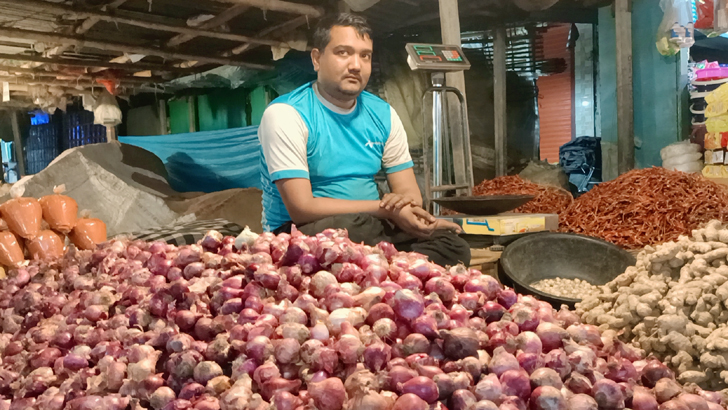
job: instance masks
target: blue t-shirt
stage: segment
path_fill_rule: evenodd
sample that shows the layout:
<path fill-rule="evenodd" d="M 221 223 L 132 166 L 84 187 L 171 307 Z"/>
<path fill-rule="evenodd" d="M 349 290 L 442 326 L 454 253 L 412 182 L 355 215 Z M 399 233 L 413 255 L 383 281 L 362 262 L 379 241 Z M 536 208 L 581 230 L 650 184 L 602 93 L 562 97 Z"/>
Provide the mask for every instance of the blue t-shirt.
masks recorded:
<path fill-rule="evenodd" d="M 373 177 L 383 168 L 388 174 L 413 167 L 408 147 L 406 135 L 400 119 L 388 103 L 370 93 L 362 92 L 352 110 L 343 110 L 328 102 L 319 94 L 315 83 L 309 83 L 273 101 L 264 113 L 259 130 L 262 153 L 261 168 L 263 191 L 263 226 L 266 231 L 274 230 L 291 220 L 275 184 L 277 180 L 291 178 L 305 178 L 310 180 L 314 197 L 322 197 L 352 200 L 379 200 L 379 194 Z"/>

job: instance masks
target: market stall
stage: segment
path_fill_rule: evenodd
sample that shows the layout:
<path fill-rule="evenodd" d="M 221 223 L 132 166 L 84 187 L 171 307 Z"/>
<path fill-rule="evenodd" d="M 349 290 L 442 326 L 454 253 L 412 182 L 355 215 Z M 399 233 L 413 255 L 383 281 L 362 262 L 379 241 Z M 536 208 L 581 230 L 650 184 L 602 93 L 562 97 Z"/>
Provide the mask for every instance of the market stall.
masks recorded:
<path fill-rule="evenodd" d="M 420 253 L 400 251 L 388 241 L 369 246 L 351 241 L 346 230 L 327 229 L 307 237 L 293 226 L 290 233 L 262 233 L 258 164 L 257 126 L 198 132 L 201 99 L 186 94 L 184 132 L 170 138 L 166 101 L 160 101 L 158 136 L 115 138 L 122 112 L 117 102 L 144 90 L 165 95 L 200 81 L 249 82 L 275 67 L 272 58 L 308 48 L 304 27 L 334 7 L 326 1 L 243 0 L 58 2 L 35 0 L 0 0 L 0 36 L 18 40 L 0 52 L 4 107 L 66 108 L 67 98 L 92 109 L 109 142 L 70 149 L 8 189 L 0 203 L 0 410 L 719 410 L 728 407 L 728 187 L 706 177 L 724 173 L 725 144 L 716 141 L 728 111 L 728 85 L 698 91 L 706 106 L 693 109 L 709 125 L 702 146 L 685 142 L 663 148 L 664 167 L 636 168 L 632 79 L 632 10 L 627 0 L 614 2 L 617 45 L 618 160 L 621 176 L 602 183 L 601 145 L 597 137 L 575 138 L 563 147 L 559 165 L 533 162 L 518 175 L 508 175 L 506 76 L 509 54 L 507 40 L 527 33 L 502 24 L 577 9 L 594 17 L 599 2 L 538 0 L 441 2 L 345 0 L 335 6 L 368 14 L 376 29 L 386 32 L 418 24 L 440 24 L 444 44 L 409 42 L 402 51 L 413 79 L 425 72 L 431 106 L 413 105 L 431 129 L 424 134 L 424 208 L 460 225 L 473 250 L 471 265 L 439 266 Z M 460 13 L 492 22 L 495 178 L 475 181 L 464 74 L 471 66 L 461 45 Z M 688 41 L 690 29 L 677 24 L 678 39 L 667 39 L 661 51 L 673 51 Z M 23 146 L 18 136 L 15 148 L 23 164 Z M 98 102 L 95 87 L 106 88 Z M 21 134 L 13 112 L 14 135 Z"/>

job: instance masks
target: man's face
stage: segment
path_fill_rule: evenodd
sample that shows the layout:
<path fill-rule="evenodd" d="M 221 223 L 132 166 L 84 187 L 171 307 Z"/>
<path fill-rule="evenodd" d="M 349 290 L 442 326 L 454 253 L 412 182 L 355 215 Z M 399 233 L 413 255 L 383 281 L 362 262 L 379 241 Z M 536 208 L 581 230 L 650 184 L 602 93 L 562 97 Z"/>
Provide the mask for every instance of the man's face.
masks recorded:
<path fill-rule="evenodd" d="M 369 36 L 361 37 L 353 27 L 334 26 L 331 31 L 331 40 L 324 50 L 313 49 L 312 58 L 315 69 L 318 73 L 318 79 L 319 87 L 323 87 L 326 92 L 335 98 L 344 101 L 354 99 L 365 89 L 371 74 L 371 64 L 373 43 Z"/>

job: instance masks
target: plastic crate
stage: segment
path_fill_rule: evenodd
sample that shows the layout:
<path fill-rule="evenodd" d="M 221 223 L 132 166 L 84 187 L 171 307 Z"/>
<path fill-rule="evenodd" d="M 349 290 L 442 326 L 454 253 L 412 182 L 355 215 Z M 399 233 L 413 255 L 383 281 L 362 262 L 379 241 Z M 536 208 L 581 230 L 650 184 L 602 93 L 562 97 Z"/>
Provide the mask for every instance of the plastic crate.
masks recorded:
<path fill-rule="evenodd" d="M 60 154 L 60 145 L 59 130 L 57 124 L 53 123 L 38 125 L 31 125 L 29 132 L 28 138 L 25 144 L 26 170 L 27 174 L 34 174 L 41 171 Z"/>

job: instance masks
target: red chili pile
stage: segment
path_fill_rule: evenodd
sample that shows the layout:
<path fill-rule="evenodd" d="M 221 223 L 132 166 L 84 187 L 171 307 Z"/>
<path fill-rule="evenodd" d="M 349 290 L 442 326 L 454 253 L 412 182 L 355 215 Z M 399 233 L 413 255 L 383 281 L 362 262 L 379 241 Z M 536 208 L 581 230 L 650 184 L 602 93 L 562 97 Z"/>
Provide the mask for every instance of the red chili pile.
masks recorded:
<path fill-rule="evenodd" d="M 517 176 L 508 176 L 498 177 L 491 180 L 485 180 L 473 189 L 473 195 L 479 196 L 500 195 L 533 195 L 535 198 L 522 206 L 512 212 L 525 213 L 536 213 L 559 214 L 565 210 L 573 201 L 572 195 L 566 190 L 556 187 L 536 184 L 532 182 L 527 181 L 516 175 Z"/>
<path fill-rule="evenodd" d="M 561 230 L 598 237 L 627 248 L 637 248 L 675 240 L 681 235 L 688 235 L 702 224 L 714 219 L 723 220 L 728 216 L 728 189 L 699 175 L 656 168 L 633 170 L 612 181 L 599 184 L 592 190 L 578 198 L 560 217 Z"/>
<path fill-rule="evenodd" d="M 446 269 L 428 262 L 419 254 L 397 252 L 390 243 L 370 247 L 352 243 L 343 231 L 328 230 L 316 236 L 263 234 L 239 251 L 234 248 L 234 239 L 212 231 L 197 245 L 177 247 L 161 243 L 111 241 L 94 251 L 69 250 L 61 260 L 38 262 L 10 272 L 10 278 L 0 283 L 1 328 L 0 409 L 73 410 L 187 410 L 433 410 L 624 410 L 723 410 L 721 395 L 696 389 L 689 394 L 675 382 L 673 373 L 659 361 L 642 359 L 639 351 L 618 341 L 613 332 L 601 334 L 596 326 L 581 324 L 573 311 L 554 311 L 549 304 L 501 287 L 495 279 L 461 266 Z"/>

